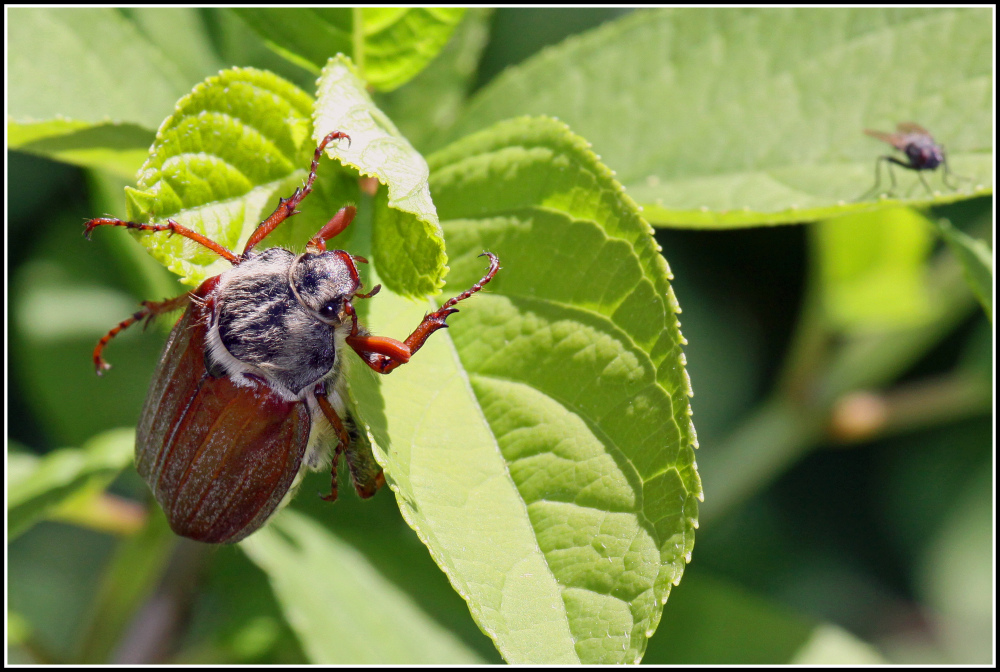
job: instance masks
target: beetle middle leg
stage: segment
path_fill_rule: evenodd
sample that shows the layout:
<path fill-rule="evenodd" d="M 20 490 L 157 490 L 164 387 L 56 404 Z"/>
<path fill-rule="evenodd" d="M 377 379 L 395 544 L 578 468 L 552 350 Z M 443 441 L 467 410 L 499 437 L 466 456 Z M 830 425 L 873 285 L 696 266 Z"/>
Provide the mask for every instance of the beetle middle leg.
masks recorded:
<path fill-rule="evenodd" d="M 105 336 L 100 339 L 93 352 L 93 358 L 97 375 L 102 375 L 104 371 L 110 369 L 111 365 L 102 358 L 102 353 L 107 344 L 119 333 L 133 324 L 144 319 L 148 321 L 159 315 L 177 310 L 186 307 L 191 299 L 191 292 L 160 302 L 142 301 L 142 308 L 131 316 L 112 328 Z"/>
<path fill-rule="evenodd" d="M 402 342 L 392 338 L 368 335 L 360 332 L 356 314 L 350 302 L 345 305 L 349 316 L 353 321 L 352 332 L 346 339 L 347 344 L 351 346 L 367 365 L 378 373 L 387 374 L 399 366 L 408 362 L 411 356 L 419 350 L 432 333 L 448 326 L 446 320 L 448 316 L 459 311 L 454 306 L 482 289 L 495 275 L 499 268 L 499 259 L 491 252 L 484 252 L 481 256 L 489 256 L 490 266 L 485 275 L 469 289 L 445 302 L 438 310 L 426 315 L 414 331 Z"/>
<path fill-rule="evenodd" d="M 340 455 L 348 449 L 350 444 L 349 434 L 341 418 L 327 398 L 325 386 L 319 386 L 323 389 L 316 389 L 316 399 L 323 414 L 334 429 L 338 438 L 338 443 L 332 459 L 331 476 L 331 493 L 321 498 L 326 501 L 335 502 L 338 496 L 337 472 Z"/>
<path fill-rule="evenodd" d="M 321 498 L 326 501 L 335 502 L 338 496 L 338 466 L 341 455 L 344 456 L 356 491 L 363 500 L 374 495 L 385 482 L 383 471 L 372 455 L 367 443 L 357 440 L 357 431 L 352 425 L 350 430 L 327 399 L 324 388 L 317 388 L 316 398 L 324 415 L 333 427 L 338 437 L 338 443 L 334 451 L 331 468 L 331 493 Z"/>

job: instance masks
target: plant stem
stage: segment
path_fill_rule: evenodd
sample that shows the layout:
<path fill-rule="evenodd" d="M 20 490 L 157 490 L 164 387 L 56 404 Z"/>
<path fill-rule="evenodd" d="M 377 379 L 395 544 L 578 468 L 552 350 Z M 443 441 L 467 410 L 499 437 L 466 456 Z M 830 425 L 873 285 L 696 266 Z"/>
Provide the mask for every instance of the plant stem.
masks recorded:
<path fill-rule="evenodd" d="M 859 390 L 877 389 L 897 378 L 979 306 L 963 278 L 959 262 L 945 250 L 931 264 L 927 274 L 936 314 L 924 324 L 889 332 L 850 336 L 839 345 L 833 345 L 833 335 L 823 321 L 815 276 L 810 278 L 802 314 L 786 365 L 773 392 L 719 446 L 698 455 L 706 493 L 705 503 L 701 506 L 700 519 L 704 523 L 734 507 L 768 485 L 803 456 L 827 440 L 830 417 L 835 404 L 846 395 Z M 895 433 L 924 423 L 932 417 L 925 412 L 900 410 L 890 425 Z M 975 394 L 955 391 L 955 403 L 967 403 Z M 939 420 L 955 417 L 954 407 L 948 414 L 942 406 Z"/>
<path fill-rule="evenodd" d="M 956 373 L 908 384 L 881 394 L 864 391 L 849 393 L 836 402 L 831 412 L 830 435 L 833 440 L 847 444 L 862 442 L 960 419 L 989 411 L 992 407 L 992 389 L 989 381 L 967 373 Z"/>

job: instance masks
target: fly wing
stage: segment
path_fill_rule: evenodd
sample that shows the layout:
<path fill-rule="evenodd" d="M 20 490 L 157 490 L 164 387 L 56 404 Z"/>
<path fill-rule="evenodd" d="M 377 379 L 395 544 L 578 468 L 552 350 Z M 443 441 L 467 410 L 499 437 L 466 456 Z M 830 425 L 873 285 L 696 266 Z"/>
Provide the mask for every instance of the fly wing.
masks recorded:
<path fill-rule="evenodd" d="M 176 534 L 209 543 L 236 543 L 263 525 L 287 494 L 301 465 L 310 432 L 310 414 L 304 402 L 286 402 L 262 384 L 254 388 L 235 386 L 228 377 L 212 378 L 206 371 L 204 355 L 208 307 L 195 300 L 172 330 L 144 406 L 137 433 L 136 468 L 150 486 Z"/>
<path fill-rule="evenodd" d="M 913 122 L 902 122 L 897 124 L 897 131 L 901 134 L 915 134 L 924 135 L 928 137 L 931 137 L 930 133 L 925 129 L 919 125 Z"/>
<path fill-rule="evenodd" d="M 906 138 L 906 134 L 900 133 L 890 133 L 866 129 L 863 132 L 868 135 L 891 145 L 900 151 L 904 151 L 907 143 Z"/>

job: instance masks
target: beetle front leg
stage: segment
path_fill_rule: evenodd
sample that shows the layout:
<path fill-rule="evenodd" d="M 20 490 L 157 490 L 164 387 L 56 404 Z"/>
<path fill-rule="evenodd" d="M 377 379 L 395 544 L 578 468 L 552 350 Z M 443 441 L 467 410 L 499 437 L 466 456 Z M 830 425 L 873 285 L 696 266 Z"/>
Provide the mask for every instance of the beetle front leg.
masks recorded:
<path fill-rule="evenodd" d="M 340 131 L 333 131 L 323 138 L 315 150 L 309 174 L 303 187 L 298 188 L 289 199 L 279 198 L 279 204 L 272 214 L 259 224 L 246 243 L 240 258 L 244 259 L 248 258 L 253 248 L 272 232 L 287 218 L 299 213 L 296 208 L 306 196 L 312 192 L 319 163 L 325 148 L 332 140 L 347 139 L 350 144 L 350 136 Z M 345 228 L 354 215 L 352 206 L 347 222 L 340 229 Z"/>
<path fill-rule="evenodd" d="M 161 302 L 144 301 L 140 310 L 111 329 L 105 336 L 100 339 L 93 352 L 93 359 L 98 377 L 103 375 L 103 371 L 110 369 L 111 365 L 102 358 L 102 353 L 107 344 L 119 333 L 133 324 L 144 319 L 148 321 L 161 314 L 168 313 L 187 306 L 191 299 L 191 293 L 189 292 Z"/>
<path fill-rule="evenodd" d="M 492 280 L 499 268 L 499 261 L 495 254 L 484 252 L 481 256 L 489 256 L 490 266 L 485 275 L 469 289 L 445 302 L 438 310 L 426 315 L 414 331 L 402 342 L 392 338 L 368 335 L 360 333 L 356 314 L 350 302 L 346 302 L 347 313 L 353 321 L 352 330 L 346 341 L 370 368 L 379 373 L 387 374 L 402 364 L 407 363 L 412 355 L 417 352 L 434 332 L 448 326 L 446 321 L 448 316 L 459 311 L 454 306 L 482 289 L 485 284 Z"/>

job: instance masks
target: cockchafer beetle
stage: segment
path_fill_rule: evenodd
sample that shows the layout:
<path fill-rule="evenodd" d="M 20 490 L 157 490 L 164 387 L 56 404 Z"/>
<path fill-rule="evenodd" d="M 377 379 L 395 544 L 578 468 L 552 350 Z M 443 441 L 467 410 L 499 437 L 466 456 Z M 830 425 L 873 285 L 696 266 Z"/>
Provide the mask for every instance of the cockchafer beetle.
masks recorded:
<path fill-rule="evenodd" d="M 317 146 L 306 183 L 256 227 L 240 255 L 170 219 L 166 224 L 143 224 L 108 218 L 95 218 L 84 224 L 86 237 L 98 226 L 116 226 L 181 235 L 202 245 L 229 261 L 234 267 L 207 280 L 191 292 L 160 302 L 143 301 L 142 309 L 110 330 L 98 343 L 92 356 L 99 375 L 108 368 L 101 351 L 116 334 L 136 322 L 183 308 L 184 312 L 172 330 L 152 380 L 137 429 L 136 464 L 177 534 L 208 543 L 236 543 L 260 528 L 293 492 L 305 469 L 319 470 L 332 449 L 331 493 L 323 498 L 333 502 L 337 496 L 337 465 L 344 454 L 356 490 L 361 498 L 372 497 L 385 480 L 368 447 L 351 441 L 341 356 L 347 345 L 373 370 L 384 375 L 407 362 L 434 332 L 444 327 L 456 304 L 482 289 L 500 269 L 497 257 L 486 251 L 491 266 L 481 280 L 428 315 L 404 341 L 370 334 L 358 321 L 352 300 L 374 297 L 380 286 L 362 294 L 357 265 L 368 261 L 341 250 L 326 250 L 326 243 L 350 225 L 356 211 L 352 205 L 342 208 L 312 237 L 302 255 L 277 246 L 256 254 L 253 249 L 295 211 L 312 190 L 320 158 L 328 143 L 350 137 L 339 131 L 328 134 Z"/>

